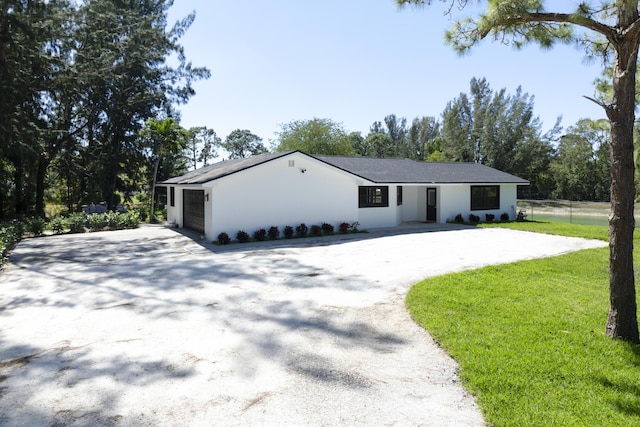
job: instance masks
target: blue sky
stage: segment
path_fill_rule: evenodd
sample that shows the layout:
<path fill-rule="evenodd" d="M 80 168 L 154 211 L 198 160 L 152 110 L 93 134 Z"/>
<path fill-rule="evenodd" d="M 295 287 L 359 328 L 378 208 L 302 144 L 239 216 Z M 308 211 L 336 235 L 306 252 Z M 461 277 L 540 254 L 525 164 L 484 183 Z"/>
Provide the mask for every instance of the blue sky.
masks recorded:
<path fill-rule="evenodd" d="M 601 74 L 600 62 L 584 63 L 582 51 L 563 45 L 545 51 L 534 45 L 518 51 L 497 42 L 485 41 L 465 56 L 460 56 L 444 43 L 444 32 L 452 23 L 440 2 L 423 9 L 407 8 L 399 9 L 392 0 L 175 0 L 168 19 L 172 22 L 196 10 L 196 21 L 181 40 L 188 59 L 198 66 L 205 66 L 211 70 L 211 79 L 195 83 L 196 95 L 185 105 L 180 107 L 183 127 L 204 126 L 214 129 L 223 139 L 234 129 L 248 129 L 263 139 L 265 144 L 274 139 L 282 124 L 297 120 L 328 118 L 340 123 L 348 131 L 359 131 L 366 135 L 371 124 L 392 113 L 410 120 L 419 116 L 439 117 L 447 102 L 468 91 L 471 77 L 486 78 L 493 90 L 505 89 L 513 94 L 518 86 L 535 98 L 535 113 L 543 121 L 543 131 L 551 128 L 558 116 L 563 115 L 562 125 L 568 127 L 581 118 L 599 119 L 605 117 L 601 108 L 582 96 L 594 96 L 593 80 Z M 470 12 L 456 11 L 454 17 L 468 16 Z"/>

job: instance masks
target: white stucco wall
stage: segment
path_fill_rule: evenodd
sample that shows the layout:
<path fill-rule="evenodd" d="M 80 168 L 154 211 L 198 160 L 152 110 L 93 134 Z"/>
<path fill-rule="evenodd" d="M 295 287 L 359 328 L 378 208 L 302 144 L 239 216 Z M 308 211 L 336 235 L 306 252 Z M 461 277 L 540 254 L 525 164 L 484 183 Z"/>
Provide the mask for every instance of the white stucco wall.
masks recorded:
<path fill-rule="evenodd" d="M 496 215 L 496 219 L 499 219 L 501 214 L 505 212 L 509 214 L 511 220 L 515 220 L 517 211 L 517 184 L 507 184 L 501 186 L 501 204 L 500 213 Z"/>
<path fill-rule="evenodd" d="M 510 219 L 515 219 L 515 208 L 517 200 L 517 185 L 513 184 L 504 184 L 500 185 L 500 208 L 493 210 L 477 210 L 471 211 L 470 207 L 471 195 L 471 185 L 468 184 L 460 185 L 444 185 L 439 188 L 439 197 L 438 202 L 441 209 L 442 216 L 440 218 L 440 222 L 452 221 L 458 213 L 461 213 L 466 221 L 471 213 L 480 217 L 481 221 L 485 221 L 485 214 L 490 213 L 495 215 L 495 219 L 499 220 L 501 215 L 506 212 L 510 215 Z M 473 184 L 476 185 L 496 185 L 491 183 L 487 184 Z"/>
<path fill-rule="evenodd" d="M 181 227 L 183 226 L 182 208 L 183 204 L 183 197 L 182 187 L 178 186 L 167 186 L 167 221 L 171 224 Z M 169 196 L 171 187 L 175 188 L 175 193 L 174 206 L 171 206 Z"/>
<path fill-rule="evenodd" d="M 418 197 L 418 190 L 424 191 L 423 187 L 410 186 L 404 185 L 403 190 L 402 221 L 407 222 L 425 220 L 419 216 L 420 211 L 418 207 L 419 198 Z"/>
<path fill-rule="evenodd" d="M 438 187 L 438 199 L 440 214 L 440 222 L 453 221 L 456 215 L 460 213 L 467 219 L 470 212 L 470 186 L 463 184 L 454 184 L 452 185 L 445 185 Z"/>
<path fill-rule="evenodd" d="M 404 200 L 402 206 L 397 206 L 397 185 L 378 184 L 367 182 L 360 182 L 359 185 L 388 187 L 388 207 L 376 207 L 358 208 L 358 220 L 361 229 L 379 228 L 396 226 L 404 221 L 403 216 L 403 212 Z M 358 204 L 358 194 L 357 190 L 354 196 L 356 200 L 356 204 Z M 403 199 L 406 197 L 403 189 Z"/>
<path fill-rule="evenodd" d="M 226 232 L 233 240 L 240 229 L 250 234 L 261 228 L 279 227 L 282 235 L 283 228 L 288 225 L 294 227 L 304 222 L 308 227 L 326 222 L 337 227 L 340 222 L 355 222 L 358 216 L 357 183 L 354 177 L 302 154 L 295 153 L 202 185 L 210 195 L 208 204 L 211 212 L 206 212 L 211 228 L 206 230 L 206 238 L 214 241 L 219 233 Z M 294 166 L 289 166 L 290 161 L 294 162 Z"/>

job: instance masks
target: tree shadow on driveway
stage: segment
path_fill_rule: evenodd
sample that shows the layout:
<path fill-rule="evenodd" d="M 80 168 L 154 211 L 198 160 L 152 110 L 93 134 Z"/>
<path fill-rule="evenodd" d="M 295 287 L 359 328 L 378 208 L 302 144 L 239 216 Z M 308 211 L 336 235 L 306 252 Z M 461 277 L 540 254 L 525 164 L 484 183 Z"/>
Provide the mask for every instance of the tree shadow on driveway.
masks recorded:
<path fill-rule="evenodd" d="M 388 373 L 376 373 L 381 364 L 392 364 L 394 352 L 414 346 L 415 336 L 398 331 L 394 322 L 379 315 L 407 316 L 402 309 L 385 303 L 370 311 L 368 302 L 351 308 L 352 302 L 364 301 L 383 286 L 356 276 L 316 265 L 282 247 L 271 251 L 218 253 L 205 250 L 176 232 L 164 229 L 57 236 L 22 241 L 11 255 L 9 268 L 0 273 L 0 391 L 0 422 L 5 425 L 35 424 L 50 425 L 141 423 L 164 424 L 198 423 L 215 415 L 221 420 L 258 420 L 262 405 L 276 405 L 278 411 L 289 411 L 291 402 L 302 404 L 319 392 L 356 399 L 383 399 Z M 280 395 L 277 401 L 255 399 L 260 393 Z M 374 417 L 389 408 L 382 404 L 368 416 Z M 368 396 L 357 395 L 366 388 Z M 349 409 L 340 407 L 336 414 Z"/>

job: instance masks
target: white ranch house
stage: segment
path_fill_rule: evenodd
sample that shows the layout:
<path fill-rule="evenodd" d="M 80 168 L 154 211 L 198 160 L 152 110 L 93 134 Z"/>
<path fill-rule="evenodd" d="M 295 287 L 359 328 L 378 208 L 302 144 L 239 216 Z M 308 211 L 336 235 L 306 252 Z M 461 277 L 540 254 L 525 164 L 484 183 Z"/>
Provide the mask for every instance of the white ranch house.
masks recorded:
<path fill-rule="evenodd" d="M 215 240 L 220 232 L 226 232 L 233 238 L 240 229 L 252 235 L 255 230 L 277 226 L 281 231 L 285 226 L 331 224 L 337 227 L 341 222 L 360 223 L 360 228 L 369 229 L 396 226 L 404 222 L 431 222 L 442 223 L 453 220 L 457 214 L 462 214 L 466 220 L 471 212 L 483 219 L 487 213 L 493 213 L 497 219 L 505 212 L 514 220 L 516 213 L 517 185 L 528 185 L 528 181 L 486 166 L 474 163 L 434 163 L 395 158 L 348 157 L 309 155 L 299 151 L 258 155 L 249 158 L 223 161 L 167 180 L 160 184 L 167 187 L 167 214 L 169 222 L 201 233 L 208 240 Z"/>

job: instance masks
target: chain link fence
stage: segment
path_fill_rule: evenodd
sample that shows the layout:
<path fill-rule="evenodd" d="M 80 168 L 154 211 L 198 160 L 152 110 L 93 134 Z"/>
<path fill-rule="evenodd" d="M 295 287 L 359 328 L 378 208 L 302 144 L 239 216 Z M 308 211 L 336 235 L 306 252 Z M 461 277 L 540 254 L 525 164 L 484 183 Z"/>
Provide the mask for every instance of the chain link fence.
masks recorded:
<path fill-rule="evenodd" d="M 561 200 L 518 200 L 517 206 L 519 211 L 523 212 L 527 220 L 536 221 L 551 221 L 593 225 L 608 225 L 608 217 L 610 209 L 610 202 L 589 202 Z M 636 212 L 638 212 L 638 206 L 636 206 Z"/>

